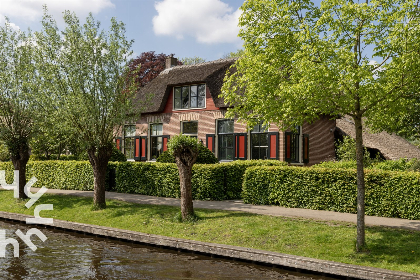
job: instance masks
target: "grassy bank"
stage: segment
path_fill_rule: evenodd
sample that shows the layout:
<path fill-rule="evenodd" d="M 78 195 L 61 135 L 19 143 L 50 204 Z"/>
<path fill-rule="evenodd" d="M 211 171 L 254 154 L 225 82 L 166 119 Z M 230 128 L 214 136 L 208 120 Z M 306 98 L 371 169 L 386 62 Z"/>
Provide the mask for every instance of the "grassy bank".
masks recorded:
<path fill-rule="evenodd" d="M 2 191 L 0 193 L 0 211 L 4 211 L 32 215 L 35 205 L 42 204 L 54 204 L 54 211 L 41 211 L 41 217 L 50 217 L 57 219 L 105 226 L 167 236 L 216 243 L 240 246 L 321 259 L 359 265 L 383 268 L 414 273 L 419 273 L 420 253 L 420 232 L 376 227 L 367 227 L 366 238 L 368 245 L 368 252 L 361 254 L 354 254 L 354 245 L 356 234 L 356 227 L 352 224 L 333 222 L 318 222 L 310 220 L 266 216 L 240 212 L 207 210 L 202 208 L 195 211 L 202 218 L 194 223 L 179 223 L 175 218 L 180 208 L 165 206 L 143 205 L 134 204 L 113 200 L 107 200 L 107 209 L 99 211 L 91 211 L 92 199 L 79 197 L 44 194 L 36 204 L 30 209 L 26 208 L 23 201 L 16 201 L 13 197 L 13 191 Z"/>

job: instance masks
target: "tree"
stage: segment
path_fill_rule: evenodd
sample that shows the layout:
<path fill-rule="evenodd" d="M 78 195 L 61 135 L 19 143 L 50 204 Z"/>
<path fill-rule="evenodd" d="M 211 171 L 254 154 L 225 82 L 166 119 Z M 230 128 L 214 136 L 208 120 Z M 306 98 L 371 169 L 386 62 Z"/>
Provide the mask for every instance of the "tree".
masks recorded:
<path fill-rule="evenodd" d="M 177 135 L 172 138 L 168 143 L 168 148 L 169 152 L 173 154 L 178 168 L 180 180 L 181 202 L 181 216 L 183 221 L 190 220 L 188 219 L 194 218 L 194 214 L 192 196 L 192 169 L 193 165 L 196 161 L 198 155 L 199 149 L 200 144 L 197 139 L 184 135 Z"/>
<path fill-rule="evenodd" d="M 138 117 L 131 102 L 137 88 L 133 79 L 127 83 L 126 75 L 128 71 L 126 59 L 131 55 L 130 48 L 133 42 L 126 39 L 124 24 L 112 18 L 109 31 L 100 30 L 100 23 L 96 22 L 91 14 L 87 18 L 85 23 L 81 25 L 76 15 L 68 11 L 64 12 L 64 21 L 66 25 L 64 31 L 60 32 L 53 18 L 47 12 L 45 7 L 42 23 L 43 29 L 36 36 L 39 53 L 37 66 L 45 86 L 44 106 L 52 110 L 57 110 L 56 121 L 78 136 L 77 142 L 87 151 L 94 175 L 94 208 L 105 208 L 105 181 L 107 165 L 112 153 L 115 134 L 121 131 L 124 123 Z"/>
<path fill-rule="evenodd" d="M 35 96 L 38 90 L 37 76 L 34 65 L 34 48 L 31 33 L 13 29 L 7 18 L 4 26 L 0 27 L 0 134 L 0 139 L 5 142 L 9 151 L 14 168 L 19 172 L 18 197 L 22 199 L 27 198 L 24 189 L 26 182 L 26 166 L 29 159 L 29 141 L 33 134 L 36 124 L 36 110 L 32 107 L 31 96 Z"/>
<path fill-rule="evenodd" d="M 352 117 L 356 132 L 357 176 L 357 235 L 356 250 L 360 252 L 365 244 L 364 202 L 365 192 L 363 162 L 362 119 L 375 123 L 375 114 L 386 109 L 387 115 L 402 109 L 399 100 L 413 92 L 418 92 L 420 40 L 418 4 L 414 1 L 393 0 L 389 1 L 367 1 L 362 3 L 340 0 L 324 0 L 318 8 L 311 1 L 261 0 L 248 0 L 241 8 L 243 12 L 239 24 L 241 28 L 239 35 L 244 42 L 244 54 L 234 65 L 236 71 L 232 69 L 226 79 L 222 90 L 225 101 L 233 106 L 228 112 L 229 117 L 235 116 L 252 124 L 257 119 L 262 119 L 267 123 L 274 122 L 284 129 L 316 120 L 321 113 L 333 117 L 340 115 L 348 115 Z M 374 58 L 380 62 L 373 62 Z"/>
<path fill-rule="evenodd" d="M 195 56 L 193 57 L 187 57 L 180 59 L 183 65 L 193 65 L 206 62 L 206 59 L 200 58 L 202 57 Z"/>
<path fill-rule="evenodd" d="M 133 78 L 134 76 L 139 87 L 143 87 L 160 74 L 166 67 L 166 59 L 168 56 L 162 53 L 157 55 L 153 50 L 148 52 L 144 52 L 136 58 L 131 60 L 129 63 L 130 75 L 129 73 L 128 78 Z M 177 65 L 183 65 L 179 60 Z"/>
<path fill-rule="evenodd" d="M 223 59 L 233 58 L 237 58 L 242 56 L 244 54 L 244 50 L 243 49 L 239 49 L 235 52 L 232 52 L 228 53 L 223 56 Z"/>

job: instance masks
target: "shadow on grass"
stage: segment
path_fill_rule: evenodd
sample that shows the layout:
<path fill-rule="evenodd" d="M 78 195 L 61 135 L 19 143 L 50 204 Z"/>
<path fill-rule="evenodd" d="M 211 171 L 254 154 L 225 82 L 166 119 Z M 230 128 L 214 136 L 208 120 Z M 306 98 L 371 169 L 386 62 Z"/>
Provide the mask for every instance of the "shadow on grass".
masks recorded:
<path fill-rule="evenodd" d="M 376 227 L 370 227 L 365 230 L 369 236 L 366 241 L 368 253 L 355 254 L 351 257 L 358 260 L 373 263 L 380 263 L 384 262 L 397 264 L 400 265 L 411 265 L 420 263 L 420 232 L 406 230 L 386 228 Z"/>

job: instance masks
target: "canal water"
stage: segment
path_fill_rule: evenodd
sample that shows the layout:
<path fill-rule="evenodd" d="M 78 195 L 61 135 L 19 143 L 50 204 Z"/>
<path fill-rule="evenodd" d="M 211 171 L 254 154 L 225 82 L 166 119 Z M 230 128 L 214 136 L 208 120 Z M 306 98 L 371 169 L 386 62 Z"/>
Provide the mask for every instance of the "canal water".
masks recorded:
<path fill-rule="evenodd" d="M 50 229 L 39 228 L 48 239 L 43 242 L 33 235 L 31 239 L 38 248 L 34 253 L 15 233 L 19 228 L 24 234 L 31 228 L 24 224 L 0 221 L 0 229 L 6 229 L 6 238 L 14 238 L 19 241 L 19 258 L 13 257 L 12 245 L 7 245 L 6 258 L 0 257 L 0 279 L 99 279 L 103 280 L 112 279 L 244 279 L 289 279 L 293 280 L 314 279 L 334 279 L 321 276 L 296 273 L 273 267 L 252 264 L 238 261 L 234 261 L 189 253 L 183 253 L 171 250 L 118 241 L 70 232 Z"/>

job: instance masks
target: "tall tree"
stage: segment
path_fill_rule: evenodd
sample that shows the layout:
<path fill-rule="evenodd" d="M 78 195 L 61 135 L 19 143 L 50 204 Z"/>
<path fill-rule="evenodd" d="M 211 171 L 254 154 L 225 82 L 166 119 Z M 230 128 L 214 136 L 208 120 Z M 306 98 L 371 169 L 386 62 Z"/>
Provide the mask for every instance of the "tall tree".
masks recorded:
<path fill-rule="evenodd" d="M 179 60 L 181 61 L 183 65 L 193 65 L 206 62 L 206 59 L 196 56 L 192 57 L 188 57 L 182 58 Z"/>
<path fill-rule="evenodd" d="M 57 111 L 57 121 L 78 136 L 78 141 L 87 151 L 94 175 L 94 208 L 105 208 L 105 181 L 107 165 L 112 153 L 113 141 L 116 133 L 120 132 L 123 125 L 137 115 L 131 102 L 137 87 L 134 81 L 127 83 L 125 76 L 128 70 L 127 59 L 131 54 L 130 48 L 133 42 L 126 39 L 124 24 L 112 18 L 108 31 L 101 30 L 99 22 L 95 21 L 91 13 L 84 24 L 80 24 L 79 20 L 75 14 L 68 11 L 64 12 L 65 29 L 60 33 L 55 21 L 47 12 L 45 7 L 42 23 L 43 31 L 35 34 L 39 52 L 37 68 L 40 73 L 45 87 L 44 106 Z"/>
<path fill-rule="evenodd" d="M 137 57 L 131 60 L 129 64 L 130 73 L 127 78 L 131 78 L 135 77 L 138 86 L 143 87 L 160 74 L 166 67 L 166 58 L 169 56 L 162 53 L 157 55 L 153 50 L 148 52 L 143 52 Z M 182 62 L 178 61 L 178 65 L 182 65 Z"/>
<path fill-rule="evenodd" d="M 0 27 L 0 134 L 0 139 L 5 142 L 10 153 L 13 164 L 15 170 L 19 171 L 19 177 L 18 192 L 19 198 L 28 198 L 24 192 L 24 187 L 26 183 L 26 166 L 29 159 L 29 141 L 32 136 L 37 123 L 35 120 L 35 111 L 32 106 L 31 97 L 37 94 L 38 90 L 37 76 L 34 65 L 34 47 L 31 33 L 13 29 L 7 18 L 5 24 Z"/>
<path fill-rule="evenodd" d="M 236 116 L 251 123 L 257 119 L 263 119 L 266 123 L 274 122 L 284 129 L 316 120 L 321 113 L 331 116 L 348 115 L 353 118 L 356 135 L 357 165 L 357 251 L 361 251 L 365 243 L 364 203 L 365 191 L 363 160 L 363 119 L 374 122 L 374 115 L 385 108 L 388 114 L 401 110 L 399 100 L 413 92 L 418 92 L 418 81 L 420 77 L 420 38 L 418 1 L 410 0 L 376 0 L 359 2 L 340 0 L 323 0 L 319 8 L 307 0 L 290 1 L 286 0 L 248 0 L 243 5 L 239 24 L 241 28 L 239 35 L 244 42 L 244 55 L 235 63 L 236 73 L 233 69 L 226 79 L 223 88 L 223 96 L 228 103 L 233 106 L 228 112 L 228 116 Z"/>

